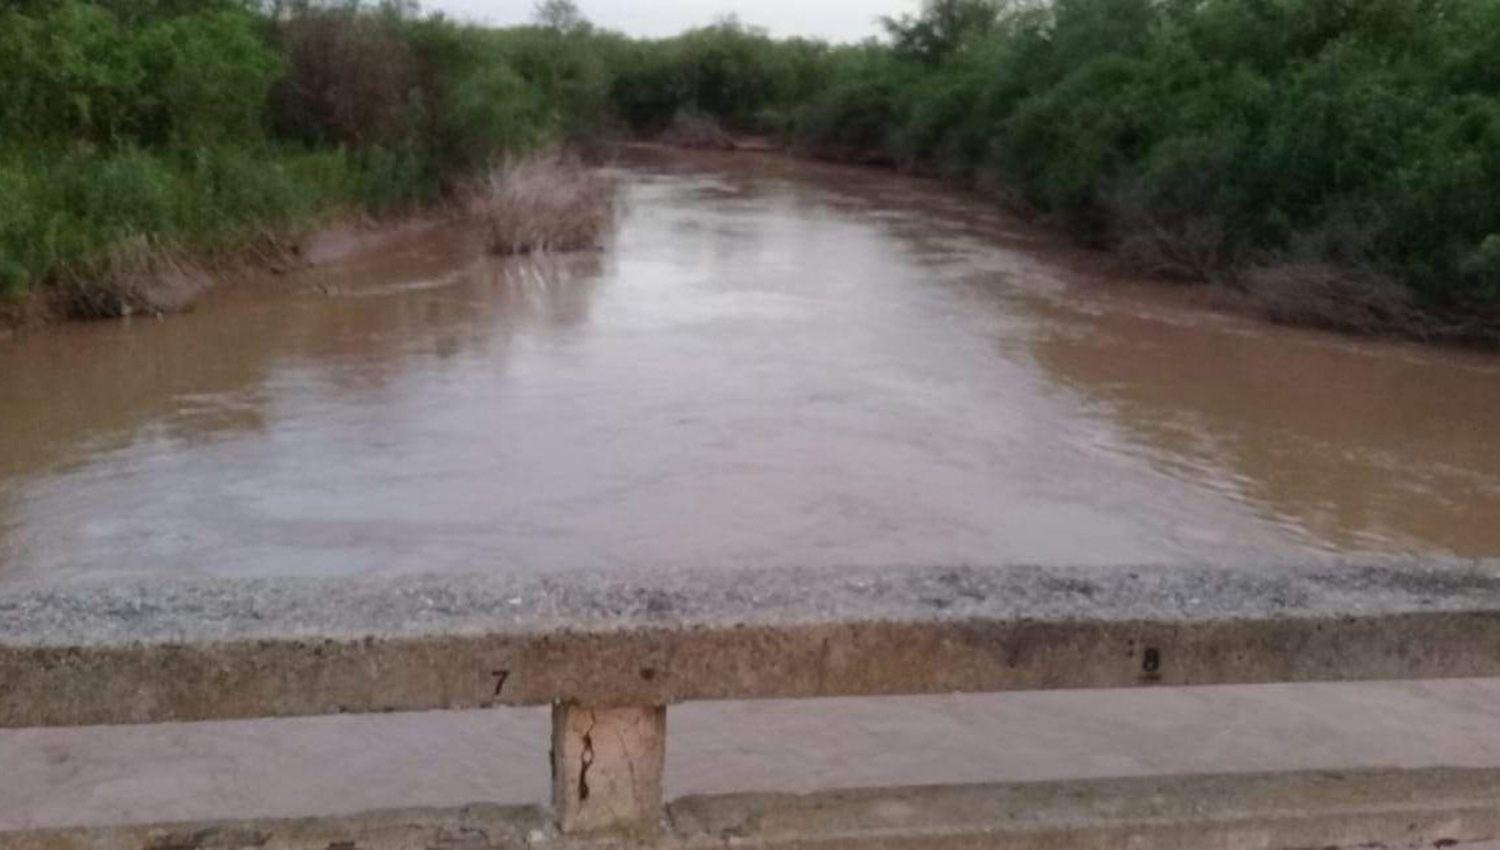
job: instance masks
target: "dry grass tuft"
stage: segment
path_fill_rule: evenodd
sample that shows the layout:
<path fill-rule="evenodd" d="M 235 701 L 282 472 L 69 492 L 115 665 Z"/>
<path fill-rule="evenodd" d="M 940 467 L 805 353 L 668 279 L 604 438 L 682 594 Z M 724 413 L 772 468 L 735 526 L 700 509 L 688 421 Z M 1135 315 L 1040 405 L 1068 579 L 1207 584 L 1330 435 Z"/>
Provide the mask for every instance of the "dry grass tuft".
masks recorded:
<path fill-rule="evenodd" d="M 180 259 L 178 254 L 142 234 L 119 242 L 101 260 L 67 274 L 50 293 L 51 306 L 56 313 L 73 318 L 114 318 L 135 315 L 161 315 L 184 310 L 212 284 L 207 272 Z"/>
<path fill-rule="evenodd" d="M 485 221 L 490 250 L 501 255 L 589 250 L 600 246 L 602 238 L 614 221 L 616 185 L 612 178 L 555 154 L 518 159 L 496 169 L 481 183 L 470 206 Z"/>

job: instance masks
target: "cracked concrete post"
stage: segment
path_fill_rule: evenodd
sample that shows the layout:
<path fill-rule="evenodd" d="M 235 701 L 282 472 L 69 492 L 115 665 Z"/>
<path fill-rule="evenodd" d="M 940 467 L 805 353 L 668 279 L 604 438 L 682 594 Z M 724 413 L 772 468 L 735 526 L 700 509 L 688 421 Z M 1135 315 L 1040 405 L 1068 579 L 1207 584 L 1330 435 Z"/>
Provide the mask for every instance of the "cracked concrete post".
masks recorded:
<path fill-rule="evenodd" d="M 568 835 L 613 834 L 648 835 L 658 830 L 663 806 L 662 782 L 665 751 L 665 707 L 655 706 L 595 709 L 571 703 L 558 703 L 553 705 L 552 767 L 554 808 L 560 829 Z"/>

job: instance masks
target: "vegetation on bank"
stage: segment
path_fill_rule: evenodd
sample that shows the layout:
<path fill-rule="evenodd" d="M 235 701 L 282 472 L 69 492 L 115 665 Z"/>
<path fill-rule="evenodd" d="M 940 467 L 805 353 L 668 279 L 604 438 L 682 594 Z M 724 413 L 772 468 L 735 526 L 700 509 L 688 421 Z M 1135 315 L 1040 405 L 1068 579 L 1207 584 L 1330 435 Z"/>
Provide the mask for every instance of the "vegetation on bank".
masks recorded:
<path fill-rule="evenodd" d="M 773 136 L 816 155 L 899 165 L 971 183 L 1049 216 L 1085 239 L 1155 272 L 1224 284 L 1247 292 L 1275 318 L 1350 328 L 1458 336 L 1500 335 L 1500 1 L 1465 0 L 930 0 L 920 15 L 887 21 L 885 38 L 856 46 L 773 38 L 731 20 L 666 40 L 631 39 L 591 27 L 568 0 L 543 1 L 534 26 L 491 31 L 419 14 L 410 4 L 274 0 L 12 0 L 0 12 L 0 285 L 11 292 L 138 273 L 151 254 L 198 257 L 275 240 L 331 211 L 388 211 L 448 198 L 511 154 L 559 143 L 587 146 L 621 133 L 668 134 L 720 147 L 713 122 L 735 133 Z"/>
<path fill-rule="evenodd" d="M 534 148 L 556 135 L 559 120 L 547 90 L 523 79 L 497 47 L 495 33 L 415 14 L 404 5 L 297 5 L 217 0 L 11 0 L 0 12 L 0 271 L 0 291 L 44 290 L 73 315 L 105 315 L 159 307 L 145 277 L 181 278 L 193 263 L 247 250 L 278 251 L 288 236 L 323 217 L 346 212 L 389 212 L 440 200 L 499 155 Z"/>
<path fill-rule="evenodd" d="M 850 113 L 872 116 L 857 144 L 875 145 L 899 161 L 1010 188 L 1084 237 L 1158 271 L 1196 279 L 1222 279 L 1273 305 L 1281 318 L 1368 330 L 1386 327 L 1438 334 L 1493 334 L 1500 329 L 1500 3 L 1490 0 L 1060 0 L 1049 6 L 1000 5 L 973 0 L 937 3 L 923 19 L 893 22 L 894 49 L 876 53 L 807 112 L 803 140 L 813 145 L 844 142 Z"/>

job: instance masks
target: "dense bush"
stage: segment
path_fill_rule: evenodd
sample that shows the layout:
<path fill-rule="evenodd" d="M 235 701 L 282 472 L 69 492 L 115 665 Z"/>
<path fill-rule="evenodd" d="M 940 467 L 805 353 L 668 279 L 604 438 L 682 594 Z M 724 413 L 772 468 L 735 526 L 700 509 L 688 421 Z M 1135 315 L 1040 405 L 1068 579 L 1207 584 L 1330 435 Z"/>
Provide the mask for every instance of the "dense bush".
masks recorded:
<path fill-rule="evenodd" d="M 541 6 L 543 20 L 552 15 L 551 24 L 492 31 L 488 34 L 489 44 L 540 97 L 543 104 L 552 114 L 552 123 L 565 141 L 572 144 L 595 145 L 614 135 L 618 129 L 610 100 L 610 91 L 619 55 L 631 44 L 622 37 L 593 30 L 566 3 Z"/>
<path fill-rule="evenodd" d="M 764 33 L 729 19 L 713 26 L 693 30 L 671 39 L 630 43 L 612 53 L 611 103 L 625 123 L 637 129 L 658 130 L 668 126 L 680 111 L 711 115 L 739 132 L 777 132 L 786 129 L 792 110 L 801 106 L 829 83 L 828 47 L 821 43 L 798 39 L 775 41 Z"/>
<path fill-rule="evenodd" d="M 271 241 L 324 215 L 348 208 L 383 210 L 436 200 L 504 154 L 536 147 L 557 132 L 560 121 L 545 92 L 522 77 L 488 31 L 419 15 L 403 4 L 245 2 L 235 0 L 14 0 L 0 8 L 0 291 L 12 293 L 48 284 L 90 312 L 106 311 L 90 291 L 111 293 L 121 268 L 139 278 L 153 261 L 177 269 L 180 259 Z"/>
<path fill-rule="evenodd" d="M 0 11 L 0 139 L 55 142 L 86 142 L 103 146 L 128 139 L 150 144 L 193 145 L 258 132 L 265 94 L 277 70 L 276 57 L 260 39 L 249 16 L 231 7 L 207 4 L 193 13 L 130 24 L 111 12 L 107 6 L 75 0 L 15 3 Z"/>
<path fill-rule="evenodd" d="M 1330 307 L 1367 282 L 1382 281 L 1350 326 L 1369 326 L 1379 315 L 1437 317 L 1469 329 L 1500 324 L 1500 0 L 929 0 L 921 14 L 887 21 L 888 38 L 848 47 L 774 38 L 731 19 L 669 39 L 634 40 L 592 28 L 568 0 L 544 1 L 533 26 L 491 31 L 418 15 L 405 0 L 363 6 L 356 0 L 11 0 L 0 9 L 0 268 L 0 284 L 15 289 L 84 268 L 124 239 L 212 250 L 347 205 L 381 210 L 438 199 L 506 154 L 556 140 L 590 144 L 619 131 L 650 133 L 709 119 L 736 133 L 776 134 L 815 154 L 893 163 L 995 187 L 1154 271 L 1274 294 L 1277 315 L 1288 316 L 1300 287 L 1314 293 L 1320 324 L 1336 324 Z"/>
<path fill-rule="evenodd" d="M 801 140 L 815 150 L 841 152 L 878 147 L 891 161 L 978 180 L 1003 182 L 1086 238 L 1117 247 L 1155 269 L 1180 275 L 1238 280 L 1246 267 L 1328 265 L 1350 269 L 1353 279 L 1387 279 L 1404 286 L 1424 313 L 1492 323 L 1500 310 L 1500 48 L 1500 3 L 1483 0 L 1062 0 L 1044 6 L 988 0 L 935 0 L 920 17 L 890 22 L 894 48 L 834 64 L 833 82 L 802 108 Z"/>
<path fill-rule="evenodd" d="M 417 60 L 400 18 L 389 15 L 355 14 L 340 8 L 312 9 L 274 25 L 274 38 L 287 66 L 277 84 L 268 113 L 276 134 L 308 143 L 360 148 L 397 146 L 410 135 L 418 117 L 412 96 L 418 81 Z"/>

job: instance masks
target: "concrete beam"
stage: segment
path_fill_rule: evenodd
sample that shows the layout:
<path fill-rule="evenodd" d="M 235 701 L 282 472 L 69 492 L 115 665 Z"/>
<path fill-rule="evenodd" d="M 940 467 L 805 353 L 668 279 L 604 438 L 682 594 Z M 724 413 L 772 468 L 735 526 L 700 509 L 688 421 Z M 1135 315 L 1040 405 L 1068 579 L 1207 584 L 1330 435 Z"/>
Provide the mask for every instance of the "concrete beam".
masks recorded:
<path fill-rule="evenodd" d="M 1082 569 L 1033 567 L 717 572 L 660 575 L 491 573 L 486 575 L 121 583 L 0 590 L 0 727 L 86 725 L 574 703 L 600 708 L 712 699 L 970 692 L 1068 688 L 1500 676 L 1500 563 L 1453 562 L 1421 564 Z"/>
<path fill-rule="evenodd" d="M 73 829 L 0 834 L 0 846 L 13 850 L 499 850 L 600 850 L 605 847 L 653 847 L 665 850 L 721 850 L 726 846 L 774 850 L 929 850 L 1117 850 L 1122 847 L 1161 850 L 1349 850 L 1356 848 L 1493 848 L 1500 837 L 1500 770 L 1428 770 L 1158 778 L 846 791 L 806 795 L 751 794 L 681 800 L 669 806 L 665 830 L 646 844 L 560 835 L 543 809 L 490 807 L 374 813 L 347 817 Z"/>

